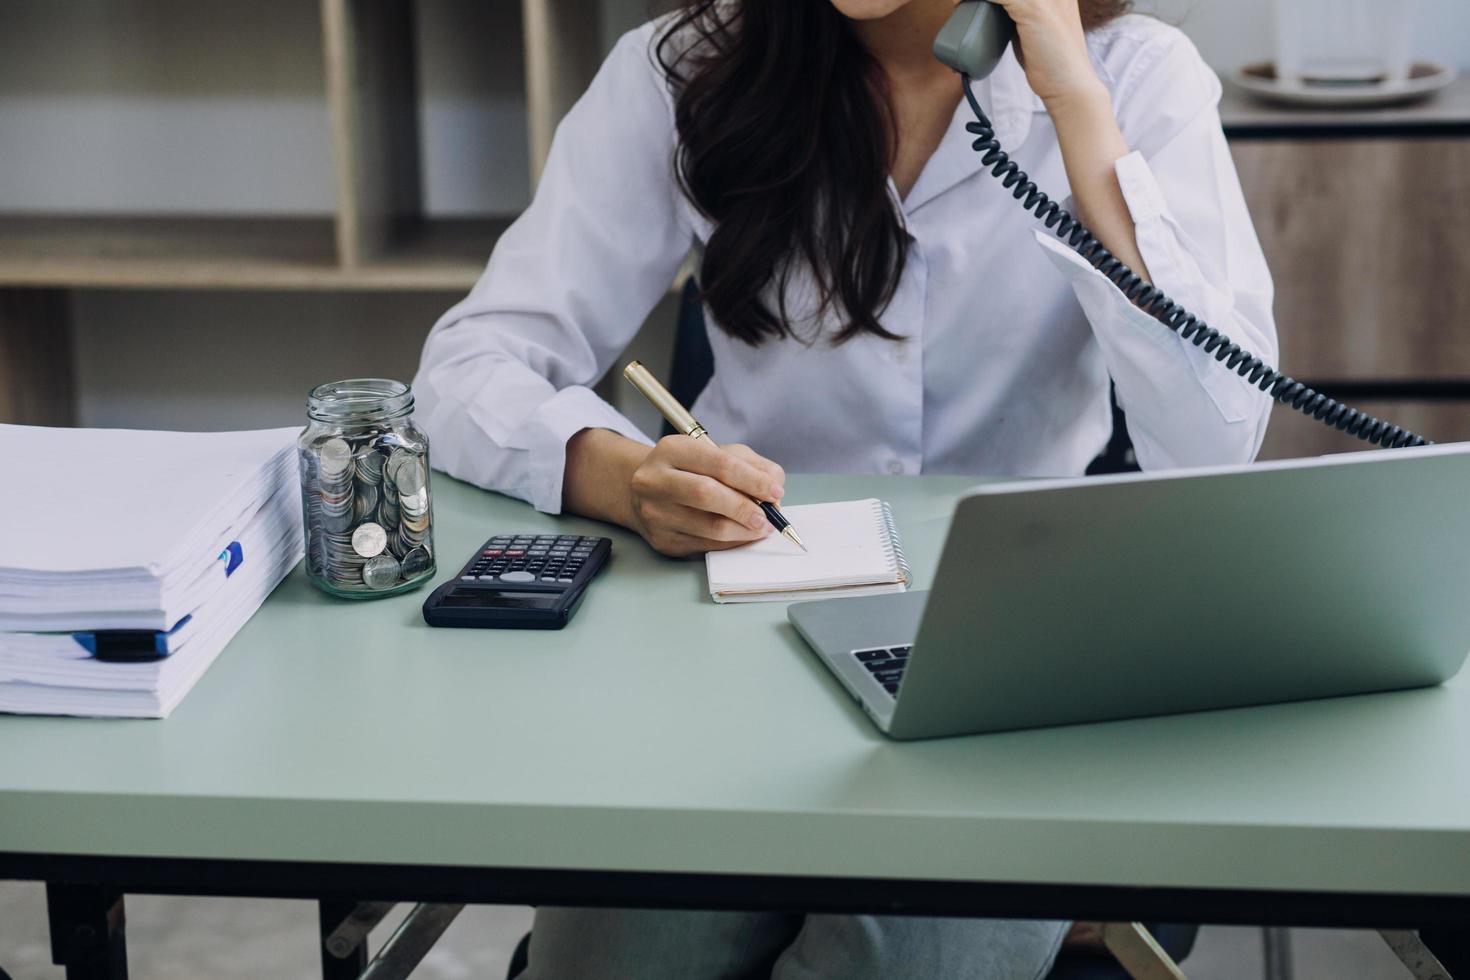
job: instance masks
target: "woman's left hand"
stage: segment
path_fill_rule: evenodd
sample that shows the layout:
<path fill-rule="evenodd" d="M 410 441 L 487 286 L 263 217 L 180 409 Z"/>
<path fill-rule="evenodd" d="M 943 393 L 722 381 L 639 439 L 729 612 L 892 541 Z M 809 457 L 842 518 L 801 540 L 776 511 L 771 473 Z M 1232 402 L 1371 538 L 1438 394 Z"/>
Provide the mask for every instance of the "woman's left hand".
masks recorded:
<path fill-rule="evenodd" d="M 1005 9 L 1016 25 L 1019 39 L 1019 55 L 1030 86 L 1049 108 L 1058 101 L 1069 101 L 1078 97 L 1094 97 L 1105 90 L 1090 60 L 1085 40 L 1078 0 L 993 0 Z"/>

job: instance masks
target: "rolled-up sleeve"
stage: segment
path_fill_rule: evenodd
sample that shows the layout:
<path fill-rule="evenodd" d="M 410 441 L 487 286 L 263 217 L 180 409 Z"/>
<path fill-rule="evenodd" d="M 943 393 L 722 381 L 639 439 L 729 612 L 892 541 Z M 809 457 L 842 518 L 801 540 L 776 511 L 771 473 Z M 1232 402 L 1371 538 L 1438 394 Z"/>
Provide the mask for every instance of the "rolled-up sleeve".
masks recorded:
<path fill-rule="evenodd" d="M 1115 173 L 1132 218 L 1138 247 L 1155 288 L 1245 349 L 1275 365 L 1278 347 L 1272 312 L 1273 286 L 1218 118 L 1219 82 L 1184 35 L 1170 31 L 1139 52 L 1113 93 L 1120 125 L 1133 151 L 1116 162 Z M 1202 349 L 1176 335 L 1134 305 L 1087 262 L 1050 236 L 1037 234 L 1051 259 L 1072 285 L 1104 354 L 1142 468 L 1151 469 L 1250 461 L 1261 448 L 1272 400 Z"/>
<path fill-rule="evenodd" d="M 584 428 L 603 427 L 645 443 L 648 437 L 588 387 L 606 372 L 668 288 L 692 242 L 691 224 L 676 200 L 677 186 L 672 173 L 674 132 L 668 91 L 651 58 L 652 24 L 623 36 L 586 92 L 559 126 L 533 203 L 498 241 L 487 267 L 472 291 L 437 322 L 427 340 L 414 384 L 421 423 L 430 436 L 434 466 L 463 480 L 525 499 L 544 512 L 560 512 L 567 440 Z"/>

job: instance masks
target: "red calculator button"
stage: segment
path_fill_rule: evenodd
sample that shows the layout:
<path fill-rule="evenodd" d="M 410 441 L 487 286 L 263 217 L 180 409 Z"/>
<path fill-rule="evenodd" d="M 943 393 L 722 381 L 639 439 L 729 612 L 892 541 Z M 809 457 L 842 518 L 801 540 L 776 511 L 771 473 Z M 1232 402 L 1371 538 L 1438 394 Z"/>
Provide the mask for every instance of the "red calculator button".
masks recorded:
<path fill-rule="evenodd" d="M 485 549 L 484 555 L 492 557 L 500 557 L 503 553 L 503 549 Z"/>

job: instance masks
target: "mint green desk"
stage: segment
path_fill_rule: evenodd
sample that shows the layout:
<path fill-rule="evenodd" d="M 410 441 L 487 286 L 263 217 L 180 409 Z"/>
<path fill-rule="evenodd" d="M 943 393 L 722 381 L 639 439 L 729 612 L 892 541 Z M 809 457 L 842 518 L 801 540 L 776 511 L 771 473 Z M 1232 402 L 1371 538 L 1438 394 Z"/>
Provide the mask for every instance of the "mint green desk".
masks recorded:
<path fill-rule="evenodd" d="M 615 556 L 568 629 L 560 632 L 430 631 L 419 618 L 424 592 L 366 604 L 333 600 L 315 591 L 298 570 L 281 586 L 167 722 L 0 717 L 0 874 L 123 891 L 311 896 L 315 898 L 851 909 L 1132 919 L 1406 925 L 1470 919 L 1470 685 L 1463 675 L 1444 688 L 1159 719 L 906 744 L 884 740 L 787 625 L 782 604 L 716 607 L 707 597 L 702 562 L 660 559 L 629 534 L 579 519 L 559 520 L 435 475 L 436 516 L 442 580 L 492 531 L 559 528 L 612 534 Z M 880 495 L 891 501 L 921 589 L 928 587 L 962 478 L 792 478 L 790 502 Z M 1098 657 L 1127 638 L 1098 637 Z"/>

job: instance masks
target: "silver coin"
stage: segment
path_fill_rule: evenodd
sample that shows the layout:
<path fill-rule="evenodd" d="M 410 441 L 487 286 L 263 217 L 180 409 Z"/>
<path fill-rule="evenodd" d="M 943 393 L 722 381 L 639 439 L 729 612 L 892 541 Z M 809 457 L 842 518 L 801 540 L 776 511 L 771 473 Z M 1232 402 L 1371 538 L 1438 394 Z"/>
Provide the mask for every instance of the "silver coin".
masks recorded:
<path fill-rule="evenodd" d="M 359 481 L 355 485 L 354 493 L 355 499 L 355 515 L 359 521 L 373 516 L 379 505 L 379 492 L 377 484 L 365 484 Z"/>
<path fill-rule="evenodd" d="M 399 468 L 410 454 L 405 450 L 400 448 L 395 448 L 391 452 L 384 466 L 384 479 L 396 486 Z"/>
<path fill-rule="evenodd" d="M 406 579 L 412 578 L 421 574 L 430 567 L 431 559 L 429 552 L 420 546 L 407 552 L 402 559 L 401 566 L 402 575 Z"/>
<path fill-rule="evenodd" d="M 368 522 L 358 526 L 351 536 L 352 549 L 359 555 L 365 558 L 372 558 L 381 554 L 387 545 L 387 535 L 383 527 L 375 523 Z"/>
<path fill-rule="evenodd" d="M 419 456 L 407 450 L 395 450 L 389 462 L 387 471 L 391 473 L 391 477 L 400 496 L 413 496 L 424 488 L 426 480 L 423 464 Z"/>
<path fill-rule="evenodd" d="M 410 495 L 399 494 L 398 502 L 402 512 L 404 519 L 427 516 L 429 507 L 429 498 L 426 490 L 421 490 L 414 494 Z"/>
<path fill-rule="evenodd" d="M 377 590 L 389 588 L 398 581 L 400 570 L 400 563 L 394 558 L 387 555 L 379 555 L 365 562 L 362 569 L 362 580 L 370 588 Z"/>
<path fill-rule="evenodd" d="M 327 478 L 336 478 L 347 472 L 352 465 L 353 453 L 347 442 L 340 438 L 333 438 L 322 443 L 318 450 L 319 464 L 323 476 Z"/>
<path fill-rule="evenodd" d="M 369 450 L 357 456 L 355 466 L 355 475 L 360 482 L 376 484 L 381 482 L 384 466 L 385 457 L 374 449 Z"/>

